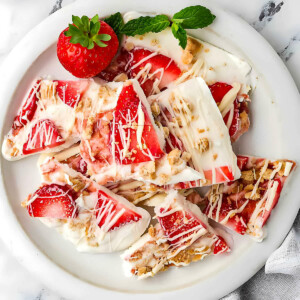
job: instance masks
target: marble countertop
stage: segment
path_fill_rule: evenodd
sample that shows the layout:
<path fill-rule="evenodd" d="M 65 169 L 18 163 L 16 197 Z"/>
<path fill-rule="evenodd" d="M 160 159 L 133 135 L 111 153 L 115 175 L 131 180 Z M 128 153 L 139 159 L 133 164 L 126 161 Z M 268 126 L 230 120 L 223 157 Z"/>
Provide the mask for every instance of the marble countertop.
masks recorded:
<path fill-rule="evenodd" d="M 300 0 L 278 0 L 274 1 L 264 0 L 211 0 L 217 3 L 222 7 L 238 15 L 245 20 L 267 39 L 282 59 L 291 73 L 299 90 L 300 88 L 300 21 L 299 16 L 300 4 Z M 64 6 L 77 0 L 0 0 L 1 37 L 0 50 L 0 68 L 1 63 L 12 48 L 27 32 L 50 14 Z M 3 243 L 0 240 L 0 299 L 19 300 L 57 300 L 63 298 L 48 289 L 19 264 L 8 252 Z"/>

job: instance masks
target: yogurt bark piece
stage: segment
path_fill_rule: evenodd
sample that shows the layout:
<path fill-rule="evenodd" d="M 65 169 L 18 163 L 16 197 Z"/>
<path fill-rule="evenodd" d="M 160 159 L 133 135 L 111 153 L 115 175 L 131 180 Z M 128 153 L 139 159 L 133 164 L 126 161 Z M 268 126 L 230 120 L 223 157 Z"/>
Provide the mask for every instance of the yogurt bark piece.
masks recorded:
<path fill-rule="evenodd" d="M 66 164 L 61 164 L 54 158 L 48 158 L 40 167 L 43 180 L 42 186 L 34 193 L 28 196 L 27 200 L 22 204 L 26 206 L 30 216 L 39 218 L 45 224 L 51 227 L 55 227 L 60 234 L 66 239 L 73 243 L 78 251 L 83 252 L 103 253 L 119 251 L 129 247 L 132 244 L 142 235 L 149 225 L 150 220 L 150 216 L 147 211 L 132 204 L 123 197 L 115 194 L 108 189 L 98 184 L 72 169 Z"/>
<path fill-rule="evenodd" d="M 9 160 L 16 160 L 29 155 L 44 152 L 56 152 L 69 147 L 80 140 L 81 133 L 84 121 L 91 112 L 103 112 L 114 107 L 115 108 L 119 83 L 112 83 L 96 82 L 92 80 L 65 81 L 53 80 L 37 80 L 32 87 L 26 96 L 17 115 L 14 119 L 12 127 L 8 134 L 5 136 L 2 148 L 2 152 L 5 158 Z"/>
<path fill-rule="evenodd" d="M 161 271 L 165 270 L 171 266 L 185 266 L 194 261 L 201 260 L 208 255 L 222 253 L 230 251 L 229 247 L 219 231 L 218 234 L 208 223 L 206 218 L 201 212 L 198 206 L 187 201 L 178 191 L 172 190 L 165 199 L 159 206 L 155 207 L 156 218 L 158 219 L 159 223 L 149 229 L 147 234 L 143 236 L 122 255 L 124 262 L 124 271 L 127 276 L 134 276 L 143 279 L 154 275 Z"/>
<path fill-rule="evenodd" d="M 197 77 L 182 83 L 159 94 L 149 97 L 151 107 L 156 107 L 156 117 L 162 126 L 167 126 L 169 133 L 167 139 L 166 151 L 170 154 L 180 151 L 188 153 L 190 157 L 188 165 L 203 175 L 204 179 L 197 182 L 188 183 L 184 182 L 174 186 L 184 188 L 208 185 L 224 182 L 228 182 L 240 177 L 240 171 L 237 165 L 237 158 L 233 152 L 229 135 L 219 110 L 205 82 L 201 77 Z"/>
<path fill-rule="evenodd" d="M 249 235 L 257 241 L 262 241 L 265 236 L 264 226 L 270 216 L 272 211 L 278 202 L 283 188 L 286 182 L 296 165 L 295 162 L 288 160 L 272 160 L 248 156 L 238 156 L 238 163 L 241 170 L 241 178 L 233 182 L 216 185 L 212 186 L 201 205 L 204 213 L 210 218 L 224 225 L 242 235 Z"/>
<path fill-rule="evenodd" d="M 187 167 L 185 158 L 179 155 L 176 165 L 172 164 L 169 155 L 165 153 L 165 139 L 163 130 L 156 125 L 153 118 L 149 104 L 141 88 L 136 80 L 129 80 L 124 83 L 118 98 L 116 108 L 103 114 L 90 115 L 83 129 L 82 140 L 80 146 L 80 151 L 81 155 L 88 165 L 88 174 L 99 184 L 104 185 L 110 182 L 132 179 L 160 185 L 176 183 L 180 181 L 185 177 L 187 181 L 199 179 L 203 177 L 200 173 L 191 168 Z"/>

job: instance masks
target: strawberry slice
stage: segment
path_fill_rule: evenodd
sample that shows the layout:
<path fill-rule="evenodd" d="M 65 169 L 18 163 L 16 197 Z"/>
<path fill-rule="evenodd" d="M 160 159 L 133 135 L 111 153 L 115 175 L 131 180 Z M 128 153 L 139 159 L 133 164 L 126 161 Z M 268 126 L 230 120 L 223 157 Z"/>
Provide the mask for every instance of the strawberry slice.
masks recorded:
<path fill-rule="evenodd" d="M 233 116 L 231 124 L 229 128 L 229 133 L 230 137 L 232 137 L 237 134 L 240 129 L 240 113 L 241 113 L 237 99 L 234 101 L 234 105 Z M 226 125 L 229 118 L 230 112 L 228 112 L 224 117 L 223 120 Z"/>
<path fill-rule="evenodd" d="M 156 53 L 146 49 L 140 48 L 135 48 L 129 52 L 132 55 L 132 59 L 130 63 L 130 69 L 129 73 L 131 78 L 136 78 L 137 76 L 143 90 L 144 90 L 146 97 L 153 93 L 153 86 L 155 81 L 157 81 L 159 89 L 161 90 L 167 87 L 170 83 L 174 81 L 180 76 L 181 72 L 180 68 L 177 65 L 172 59 L 164 55 Z"/>
<path fill-rule="evenodd" d="M 120 164 L 128 164 L 145 162 L 162 157 L 164 153 L 161 148 L 158 137 L 152 124 L 149 116 L 145 108 L 138 97 L 132 85 L 124 87 L 121 92 L 118 101 L 115 112 L 115 117 L 110 125 L 111 145 L 114 145 L 115 149 L 111 148 L 112 153 L 114 151 L 116 161 Z M 139 122 L 139 106 L 141 106 L 141 110 L 145 120 Z M 141 135 L 141 139 L 139 140 L 138 126 L 143 126 L 143 130 Z"/>
<path fill-rule="evenodd" d="M 80 80 L 76 81 L 55 81 L 53 82 L 57 82 L 56 90 L 59 97 L 63 102 L 73 108 L 78 104 L 81 99 L 82 96 L 88 88 L 90 83 L 89 80 Z"/>
<path fill-rule="evenodd" d="M 41 151 L 45 149 L 53 148 L 60 145 L 64 143 L 63 139 L 53 122 L 47 119 L 45 120 L 41 120 L 37 122 L 31 130 L 28 136 L 27 142 L 23 146 L 23 154 L 27 155 L 35 153 Z"/>
<path fill-rule="evenodd" d="M 215 242 L 214 249 L 214 254 L 218 254 L 226 252 L 229 252 L 230 250 L 230 249 L 225 241 L 221 236 L 217 236 L 218 238 L 219 239 Z"/>
<path fill-rule="evenodd" d="M 249 159 L 248 157 L 239 155 L 237 157 L 237 164 L 240 170 L 242 171 L 247 164 Z"/>
<path fill-rule="evenodd" d="M 249 124 L 249 119 L 244 120 L 244 125 L 241 120 L 241 115 L 244 111 L 248 116 L 248 106 L 246 102 L 245 101 L 241 102 L 239 102 L 236 98 L 234 102 L 234 107 L 233 116 L 230 127 L 229 128 L 229 134 L 231 138 L 232 142 L 236 141 L 242 134 L 248 130 L 250 123 Z M 221 104 L 220 103 L 225 95 L 231 90 L 232 86 L 222 82 L 218 82 L 214 84 L 209 86 L 211 92 L 214 99 L 217 104 Z M 225 123 L 226 125 L 230 116 L 230 112 L 229 111 L 224 117 L 223 119 Z M 246 94 L 245 97 L 247 96 Z"/>
<path fill-rule="evenodd" d="M 222 220 L 227 217 L 228 214 L 232 211 L 239 208 L 240 207 L 245 203 L 246 199 L 243 198 L 244 192 L 241 198 L 236 197 L 236 199 L 229 199 L 229 197 L 225 196 L 224 195 L 219 209 L 215 208 L 212 214 L 212 218 L 215 219 L 217 215 L 217 209 L 219 212 L 219 220 Z M 226 224 L 226 225 L 234 230 L 238 233 L 242 235 L 244 235 L 246 231 L 247 227 L 248 226 L 245 226 L 248 222 L 251 216 L 251 214 L 248 215 L 247 211 L 245 210 L 244 209 L 242 213 L 236 213 L 234 218 L 229 218 Z M 207 203 L 205 210 L 204 209 L 205 214 L 209 215 L 209 211 L 211 210 L 211 206 Z M 251 211 L 252 207 L 250 208 L 251 204 L 255 202 L 253 201 L 254 202 L 249 202 L 249 211 Z"/>
<path fill-rule="evenodd" d="M 79 155 L 75 155 L 63 161 L 60 162 L 63 163 L 70 165 L 68 166 L 78 172 L 82 173 L 83 175 L 88 176 L 86 173 L 87 173 L 87 164 L 84 159 L 83 159 L 81 155 L 77 154 Z"/>
<path fill-rule="evenodd" d="M 28 202 L 31 203 L 27 207 L 28 212 L 31 217 L 42 217 L 62 219 L 72 218 L 76 218 L 78 213 L 75 201 L 77 197 L 76 193 L 70 186 L 66 185 L 51 184 L 49 185 L 45 185 L 38 189 L 34 194 L 29 196 Z"/>
<path fill-rule="evenodd" d="M 116 77 L 122 73 L 127 74 L 129 61 L 130 61 L 131 56 L 129 52 L 123 48 L 121 48 L 120 53 L 116 56 L 115 57 L 107 68 L 97 75 L 99 77 L 109 82 L 114 80 Z"/>
<path fill-rule="evenodd" d="M 20 129 L 26 125 L 26 124 L 32 120 L 37 108 L 37 103 L 39 100 L 37 96 L 38 93 L 40 88 L 40 84 L 41 80 L 37 80 L 30 91 L 27 98 L 25 102 L 22 106 L 20 110 L 18 115 L 15 117 L 12 128 L 14 136 L 15 135 L 16 135 Z"/>
<path fill-rule="evenodd" d="M 166 153 L 170 153 L 174 148 L 177 148 L 181 150 L 182 151 L 184 151 L 184 147 L 182 142 L 171 133 L 169 133 L 168 139 L 166 141 Z"/>
<path fill-rule="evenodd" d="M 143 217 L 130 209 L 126 207 L 118 201 L 114 199 L 99 189 L 98 194 L 98 201 L 95 209 L 96 211 L 96 220 L 98 225 L 103 231 L 107 232 L 123 226 L 133 222 L 137 222 Z"/>
<path fill-rule="evenodd" d="M 222 182 L 226 181 L 230 181 L 234 180 L 234 176 L 230 167 L 226 166 L 222 166 L 220 167 L 215 169 L 215 181 L 213 181 L 213 174 L 212 170 L 204 170 L 205 179 L 210 181 L 211 182 L 219 183 Z"/>
<path fill-rule="evenodd" d="M 168 213 L 172 209 L 165 210 L 164 208 L 160 208 L 160 213 L 166 215 L 160 216 L 156 216 L 170 244 L 180 244 L 181 241 L 186 240 L 186 238 L 203 228 L 206 228 L 206 226 L 192 215 L 186 211 L 176 211 L 173 213 Z"/>
<path fill-rule="evenodd" d="M 209 86 L 209 88 L 214 99 L 217 104 L 219 104 L 222 100 L 225 95 L 232 89 L 232 86 L 228 84 L 222 82 L 218 82 L 214 84 Z"/>
<path fill-rule="evenodd" d="M 264 226 L 264 225 L 270 216 L 273 209 L 277 204 L 280 197 L 280 196 L 282 189 L 282 185 L 283 185 L 281 180 L 279 179 L 281 178 L 277 178 L 273 181 L 276 182 L 278 182 L 278 187 L 277 187 L 275 195 L 269 210 L 265 210 L 263 214 L 262 215 L 262 226 Z"/>

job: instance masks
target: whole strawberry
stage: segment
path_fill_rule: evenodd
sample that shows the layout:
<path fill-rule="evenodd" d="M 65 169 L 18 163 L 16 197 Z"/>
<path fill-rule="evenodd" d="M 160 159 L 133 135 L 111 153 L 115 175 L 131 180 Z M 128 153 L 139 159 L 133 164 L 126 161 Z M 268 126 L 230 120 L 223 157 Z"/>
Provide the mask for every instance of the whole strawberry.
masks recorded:
<path fill-rule="evenodd" d="M 95 76 L 107 67 L 117 52 L 119 44 L 118 39 L 114 31 L 107 23 L 100 21 L 98 15 L 96 15 L 90 20 L 86 15 L 81 18 L 72 15 L 72 20 L 73 24 L 69 24 L 69 27 L 62 31 L 57 42 L 57 55 L 59 60 L 65 69 L 75 76 L 81 78 L 86 78 Z"/>

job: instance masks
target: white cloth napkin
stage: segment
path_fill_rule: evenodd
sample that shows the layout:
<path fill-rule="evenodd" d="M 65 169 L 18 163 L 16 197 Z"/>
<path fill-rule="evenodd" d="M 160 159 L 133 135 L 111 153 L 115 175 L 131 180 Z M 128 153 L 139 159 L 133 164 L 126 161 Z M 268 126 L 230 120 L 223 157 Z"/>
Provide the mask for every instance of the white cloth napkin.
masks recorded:
<path fill-rule="evenodd" d="M 291 230 L 282 244 L 268 259 L 264 268 L 263 268 L 247 282 L 235 291 L 226 296 L 222 300 L 267 299 L 274 300 L 293 300 L 300 299 L 300 214 L 299 212 Z"/>

